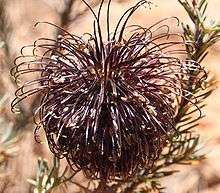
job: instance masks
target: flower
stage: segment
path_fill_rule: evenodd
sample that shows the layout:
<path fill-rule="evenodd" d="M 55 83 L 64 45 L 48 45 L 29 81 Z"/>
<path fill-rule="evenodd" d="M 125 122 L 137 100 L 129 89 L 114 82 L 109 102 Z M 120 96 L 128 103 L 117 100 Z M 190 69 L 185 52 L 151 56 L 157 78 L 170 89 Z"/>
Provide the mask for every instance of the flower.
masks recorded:
<path fill-rule="evenodd" d="M 39 120 L 38 127 L 42 126 L 44 128 L 51 151 L 59 158 L 65 157 L 71 166 L 82 170 L 88 178 L 110 181 L 118 179 L 127 179 L 133 176 L 140 168 L 150 170 L 165 146 L 168 140 L 176 132 L 175 118 L 178 100 L 192 98 L 192 94 L 185 89 L 190 80 L 193 87 L 201 81 L 193 76 L 204 71 L 196 61 L 187 60 L 185 47 L 186 43 L 181 35 L 172 33 L 166 23 L 168 19 L 164 19 L 147 28 L 137 25 L 126 26 L 128 21 L 137 8 L 149 2 L 142 0 L 125 12 L 119 21 L 114 32 L 110 34 L 110 16 L 109 16 L 111 0 L 108 1 L 107 22 L 107 40 L 103 41 L 103 34 L 100 24 L 100 14 L 105 0 L 102 0 L 97 16 L 86 2 L 82 0 L 90 9 L 95 18 L 93 34 L 86 33 L 81 37 L 72 34 L 51 23 L 44 22 L 57 28 L 63 32 L 57 39 L 40 38 L 33 45 L 33 55 L 25 55 L 22 48 L 22 55 L 15 60 L 15 66 L 12 70 L 12 74 L 17 80 L 26 74 L 38 73 L 39 77 L 31 76 L 32 80 L 26 82 L 17 90 L 15 99 L 12 104 L 14 108 L 20 101 L 39 92 L 42 98 L 38 109 L 35 113 Z M 39 49 L 44 53 L 41 55 Z"/>

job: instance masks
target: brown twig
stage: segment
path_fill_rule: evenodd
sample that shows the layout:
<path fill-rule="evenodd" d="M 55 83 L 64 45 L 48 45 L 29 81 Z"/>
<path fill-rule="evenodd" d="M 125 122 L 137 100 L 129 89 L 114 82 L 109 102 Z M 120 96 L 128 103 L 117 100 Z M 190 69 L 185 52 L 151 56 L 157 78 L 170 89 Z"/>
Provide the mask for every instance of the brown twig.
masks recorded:
<path fill-rule="evenodd" d="M 71 23 L 72 23 L 84 16 L 89 10 L 88 7 L 85 7 L 83 10 L 77 13 L 72 17 L 68 18 L 68 22 Z M 96 0 L 95 2 L 94 0 L 92 7 L 96 7 L 100 2 L 100 0 Z"/>
<path fill-rule="evenodd" d="M 65 8 L 61 14 L 60 15 L 60 26 L 65 29 L 67 26 L 68 28 L 68 26 L 70 22 L 70 17 L 72 9 L 73 6 L 76 1 L 77 0 L 70 0 L 66 3 Z"/>

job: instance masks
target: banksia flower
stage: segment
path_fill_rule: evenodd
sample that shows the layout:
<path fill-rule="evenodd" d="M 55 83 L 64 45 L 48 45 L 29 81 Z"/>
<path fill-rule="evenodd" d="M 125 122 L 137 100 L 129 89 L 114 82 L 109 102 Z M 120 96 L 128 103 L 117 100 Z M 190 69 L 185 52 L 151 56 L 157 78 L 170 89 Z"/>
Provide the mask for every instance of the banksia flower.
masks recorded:
<path fill-rule="evenodd" d="M 103 40 L 103 33 L 100 24 L 100 14 L 105 0 L 102 0 L 97 15 L 86 2 L 82 0 L 90 9 L 95 18 L 93 34 L 86 33 L 81 37 L 71 34 L 55 25 L 47 23 L 59 29 L 63 33 L 56 39 L 41 38 L 33 43 L 33 55 L 24 55 L 24 49 L 21 50 L 22 55 L 15 60 L 15 66 L 12 70 L 12 74 L 17 80 L 26 74 L 32 75 L 33 79 L 24 83 L 16 92 L 16 97 L 12 104 L 13 109 L 21 101 L 34 94 L 39 93 L 42 98 L 38 109 L 35 114 L 39 121 L 38 127 L 42 126 L 46 134 L 50 149 L 56 156 L 61 158 L 65 157 L 70 165 L 74 168 L 80 168 L 90 179 L 115 180 L 124 180 L 134 176 L 139 169 L 150 170 L 157 159 L 168 140 L 176 131 L 175 117 L 177 108 L 177 101 L 193 99 L 193 95 L 185 89 L 190 82 L 192 87 L 200 83 L 203 76 L 203 71 L 199 64 L 184 57 L 186 53 L 185 48 L 186 43 L 181 35 L 171 33 L 165 22 L 169 19 L 164 19 L 146 28 L 137 25 L 127 26 L 128 20 L 137 9 L 148 2 L 143 0 L 126 11 L 119 21 L 114 32 L 110 34 L 110 16 L 109 16 L 111 0 L 108 1 L 107 22 L 107 40 Z M 33 73 L 38 73 L 38 77 L 34 78 Z M 198 73 L 202 75 L 197 78 Z"/>

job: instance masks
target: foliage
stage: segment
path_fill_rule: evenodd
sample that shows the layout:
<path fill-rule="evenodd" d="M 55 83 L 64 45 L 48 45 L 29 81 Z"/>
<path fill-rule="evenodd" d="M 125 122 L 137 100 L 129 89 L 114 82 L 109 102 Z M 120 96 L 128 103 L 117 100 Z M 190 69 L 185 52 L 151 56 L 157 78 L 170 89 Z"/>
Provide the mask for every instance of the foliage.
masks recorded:
<path fill-rule="evenodd" d="M 50 168 L 47 161 L 41 158 L 38 159 L 38 164 L 37 168 L 36 179 L 32 180 L 33 179 L 28 179 L 28 182 L 33 185 L 34 189 L 34 193 L 50 193 L 51 191 L 59 186 L 63 192 L 66 192 L 67 188 L 65 183 L 72 179 L 72 177 L 76 174 L 71 175 L 68 177 L 66 177 L 66 176 L 68 172 L 68 167 L 66 167 L 62 173 L 61 175 L 60 173 L 61 167 L 59 159 L 54 157 L 52 167 Z"/>
<path fill-rule="evenodd" d="M 18 150 L 17 143 L 18 142 L 20 138 L 17 134 L 17 133 L 13 131 L 13 123 L 6 120 L 2 117 L 0 117 L 0 126 L 1 124 L 0 131 L 0 170 L 1 168 L 0 172 L 1 174 L 1 170 L 4 171 L 3 169 L 5 169 L 10 159 L 17 155 Z M 7 100 L 7 96 L 0 98 L 0 112 L 3 111 L 5 101 Z"/>
<path fill-rule="evenodd" d="M 194 52 L 190 52 L 190 48 L 188 48 L 189 57 L 199 62 L 201 62 L 208 53 L 208 48 L 220 40 L 220 22 L 218 21 L 210 21 L 209 25 L 208 23 L 207 25 L 207 19 L 206 12 L 208 4 L 208 0 L 202 0 L 194 1 L 193 0 L 191 4 L 190 1 L 186 0 L 178 0 L 179 2 L 184 8 L 188 14 L 194 26 L 192 29 L 189 24 L 182 24 L 186 40 L 188 40 L 194 43 L 194 48 L 195 48 Z"/>

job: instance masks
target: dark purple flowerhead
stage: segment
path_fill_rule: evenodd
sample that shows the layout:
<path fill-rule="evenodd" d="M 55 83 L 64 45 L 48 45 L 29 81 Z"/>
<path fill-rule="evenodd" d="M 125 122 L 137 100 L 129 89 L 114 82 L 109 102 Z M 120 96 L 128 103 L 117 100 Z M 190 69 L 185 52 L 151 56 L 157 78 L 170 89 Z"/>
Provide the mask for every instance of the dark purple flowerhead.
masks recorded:
<path fill-rule="evenodd" d="M 90 178 L 109 180 L 126 179 L 134 175 L 138 169 L 143 168 L 147 170 L 151 169 L 169 138 L 175 131 L 175 117 L 177 106 L 177 100 L 181 100 L 182 96 L 193 95 L 184 90 L 189 80 L 193 78 L 193 85 L 200 81 L 191 76 L 202 72 L 201 67 L 195 62 L 186 59 L 185 42 L 181 35 L 171 33 L 166 23 L 167 19 L 162 20 L 149 27 L 144 27 L 137 25 L 127 26 L 128 20 L 137 9 L 148 2 L 142 0 L 125 12 L 119 21 L 114 32 L 110 34 L 109 25 L 109 13 L 111 0 L 108 1 L 107 22 L 107 39 L 103 41 L 100 23 L 100 13 L 105 0 L 102 0 L 97 16 L 86 2 L 82 0 L 91 10 L 95 18 L 93 25 L 94 29 L 93 34 L 86 34 L 81 37 L 72 34 L 54 25 L 63 33 L 56 39 L 39 38 L 33 45 L 33 55 L 25 55 L 23 51 L 21 56 L 16 59 L 12 74 L 17 81 L 20 76 L 28 74 L 33 78 L 22 85 L 16 92 L 16 98 L 13 103 L 13 107 L 22 100 L 34 94 L 39 93 L 41 97 L 41 101 L 35 116 L 39 119 L 38 125 L 44 128 L 51 151 L 60 158 L 65 157 L 71 166 L 79 168 Z M 38 77 L 33 76 L 32 73 L 38 73 Z"/>

